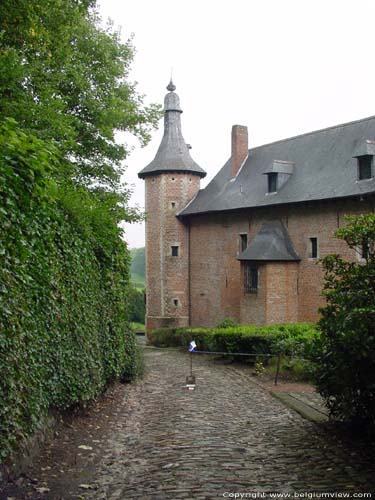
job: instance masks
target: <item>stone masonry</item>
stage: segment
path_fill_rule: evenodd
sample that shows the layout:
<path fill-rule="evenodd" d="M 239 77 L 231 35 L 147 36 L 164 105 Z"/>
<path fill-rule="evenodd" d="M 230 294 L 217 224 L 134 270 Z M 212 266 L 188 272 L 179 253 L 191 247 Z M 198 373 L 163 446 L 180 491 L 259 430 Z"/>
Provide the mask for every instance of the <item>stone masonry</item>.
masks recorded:
<path fill-rule="evenodd" d="M 225 317 L 230 317 L 241 323 L 267 324 L 300 321 L 316 321 L 319 317 L 317 308 L 325 303 L 321 293 L 323 275 L 322 268 L 317 259 L 310 259 L 308 246 L 310 237 L 318 237 L 318 259 L 335 252 L 351 260 L 359 258 L 357 254 L 348 248 L 344 242 L 334 237 L 334 232 L 345 224 L 344 216 L 362 213 L 373 210 L 371 204 L 364 201 L 360 204 L 349 200 L 343 200 L 339 202 L 329 201 L 319 204 L 306 204 L 297 209 L 292 206 L 279 207 L 278 216 L 287 228 L 295 249 L 302 259 L 299 263 L 264 263 L 259 266 L 259 289 L 257 294 L 245 294 L 243 290 L 243 278 L 240 262 L 235 259 L 240 250 L 240 234 L 246 233 L 250 241 L 259 230 L 263 222 L 271 219 L 274 215 L 274 209 L 261 208 L 257 210 L 237 212 L 229 215 L 215 214 L 193 216 L 190 221 L 191 246 L 191 301 L 192 325 L 212 326 Z"/>
<path fill-rule="evenodd" d="M 147 292 L 147 329 L 163 326 L 187 326 L 189 322 L 189 240 L 188 227 L 175 216 L 194 196 L 199 189 L 200 179 L 198 175 L 175 172 L 146 177 L 146 262 Z M 172 256 L 172 247 L 177 247 L 177 256 Z"/>

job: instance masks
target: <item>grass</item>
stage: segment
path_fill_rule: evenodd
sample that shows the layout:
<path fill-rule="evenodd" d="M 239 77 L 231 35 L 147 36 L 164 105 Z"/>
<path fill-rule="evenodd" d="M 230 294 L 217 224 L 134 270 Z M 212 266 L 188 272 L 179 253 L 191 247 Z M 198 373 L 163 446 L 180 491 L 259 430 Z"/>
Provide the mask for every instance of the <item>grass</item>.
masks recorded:
<path fill-rule="evenodd" d="M 132 323 L 131 324 L 132 328 L 137 331 L 145 331 L 145 325 L 141 323 L 134 322 Z"/>
<path fill-rule="evenodd" d="M 282 357 L 281 360 L 280 371 L 280 375 L 292 381 L 312 383 L 313 380 L 312 375 L 313 366 L 309 361 L 299 358 L 287 357 Z M 275 357 L 270 359 L 268 366 L 264 366 L 264 369 L 263 373 L 274 376 L 276 374 L 277 366 L 277 357 Z"/>

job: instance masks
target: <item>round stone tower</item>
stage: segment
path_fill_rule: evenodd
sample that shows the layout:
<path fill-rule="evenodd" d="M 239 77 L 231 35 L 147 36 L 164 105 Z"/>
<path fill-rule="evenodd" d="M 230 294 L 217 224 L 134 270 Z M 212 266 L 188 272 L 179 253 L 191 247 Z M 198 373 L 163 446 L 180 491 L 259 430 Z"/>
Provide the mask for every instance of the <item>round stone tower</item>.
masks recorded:
<path fill-rule="evenodd" d="M 174 92 L 176 88 L 171 80 L 167 88 L 168 92 L 164 101 L 164 135 L 154 160 L 138 174 L 145 182 L 146 226 L 146 330 L 162 327 L 188 326 L 190 305 L 189 288 L 189 228 L 178 219 L 177 215 L 196 195 L 200 187 L 200 179 L 207 174 L 191 158 L 188 145 L 184 141 L 181 130 L 181 109 L 178 95 Z"/>

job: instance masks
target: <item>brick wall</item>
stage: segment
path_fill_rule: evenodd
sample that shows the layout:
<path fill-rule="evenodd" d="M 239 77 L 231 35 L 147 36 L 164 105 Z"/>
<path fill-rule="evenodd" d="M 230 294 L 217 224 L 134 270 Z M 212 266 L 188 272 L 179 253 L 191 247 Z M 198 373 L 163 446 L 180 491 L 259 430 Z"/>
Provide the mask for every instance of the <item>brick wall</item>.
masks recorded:
<path fill-rule="evenodd" d="M 364 213 L 374 209 L 367 201 L 341 200 L 290 206 L 249 210 L 241 213 L 200 215 L 191 218 L 191 316 L 192 325 L 212 326 L 225 317 L 231 317 L 238 322 L 262 324 L 275 322 L 314 321 L 318 320 L 318 308 L 325 303 L 321 293 L 323 275 L 322 270 L 316 259 L 309 258 L 310 237 L 318 238 L 318 258 L 336 252 L 350 260 L 355 259 L 356 255 L 344 242 L 334 237 L 334 232 L 344 224 L 344 215 Z M 271 263 L 261 266 L 259 273 L 259 294 L 244 294 L 241 266 L 236 257 L 239 250 L 239 233 L 247 233 L 249 243 L 259 230 L 264 221 L 280 218 L 288 231 L 295 249 L 301 260 L 300 264 L 290 263 Z"/>
<path fill-rule="evenodd" d="M 150 329 L 162 326 L 187 326 L 189 321 L 189 292 L 188 227 L 178 220 L 176 215 L 195 195 L 199 189 L 200 177 L 196 175 L 190 175 L 186 173 L 165 173 L 145 178 L 146 220 L 146 328 Z M 178 256 L 172 256 L 172 246 L 178 247 Z"/>

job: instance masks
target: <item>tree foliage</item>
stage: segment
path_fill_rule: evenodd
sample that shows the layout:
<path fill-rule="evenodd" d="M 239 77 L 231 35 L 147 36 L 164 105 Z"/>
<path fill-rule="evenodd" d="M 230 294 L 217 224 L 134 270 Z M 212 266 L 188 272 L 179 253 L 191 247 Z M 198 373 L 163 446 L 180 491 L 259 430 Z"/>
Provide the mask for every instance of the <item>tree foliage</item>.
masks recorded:
<path fill-rule="evenodd" d="M 119 222 L 133 220 L 139 216 L 127 206 L 129 193 L 121 181 L 121 163 L 128 151 L 126 144 L 117 144 L 114 137 L 117 130 L 129 132 L 145 142 L 159 115 L 157 106 L 145 107 L 128 77 L 133 53 L 131 41 L 121 44 L 119 36 L 111 27 L 101 28 L 94 0 L 1 0 L 0 9 L 0 461 L 22 440 L 39 427 L 41 416 L 51 408 L 67 408 L 84 403 L 96 397 L 110 381 L 119 378 L 127 380 L 137 372 L 138 366 L 135 338 L 129 328 L 129 297 L 131 293 L 129 279 L 130 255 L 122 236 Z"/>
<path fill-rule="evenodd" d="M 140 247 L 142 248 L 135 248 L 130 250 L 132 259 L 131 264 L 131 270 L 132 274 L 134 274 L 144 279 L 145 279 L 145 247 Z"/>
<path fill-rule="evenodd" d="M 159 117 L 159 108 L 155 105 L 144 107 L 134 85 L 129 80 L 129 71 L 134 52 L 131 41 L 120 43 L 120 34 L 110 26 L 103 30 L 93 0 L 3 0 L 0 4 L 0 117 L 11 117 L 17 120 L 22 129 L 56 145 L 66 160 L 64 173 L 70 169 L 70 175 L 83 184 L 90 185 L 100 183 L 117 190 L 122 172 L 120 162 L 126 157 L 128 150 L 126 144 L 115 143 L 115 130 L 130 132 L 145 143 L 149 138 L 150 127 L 154 126 Z"/>
<path fill-rule="evenodd" d="M 146 312 L 145 303 L 145 290 L 138 289 L 132 285 L 129 291 L 128 301 L 129 305 L 129 320 L 133 322 L 144 324 L 145 322 L 145 316 Z"/>
<path fill-rule="evenodd" d="M 336 254 L 327 256 L 323 260 L 325 276 L 324 294 L 327 300 L 327 305 L 321 309 L 322 317 L 320 323 L 322 334 L 315 356 L 317 364 L 316 380 L 319 391 L 324 397 L 333 416 L 340 419 L 367 426 L 375 423 L 375 213 L 347 217 L 348 225 L 337 232 L 337 237 L 342 238 L 353 250 L 364 252 L 366 256 L 361 262 L 348 262 Z"/>

